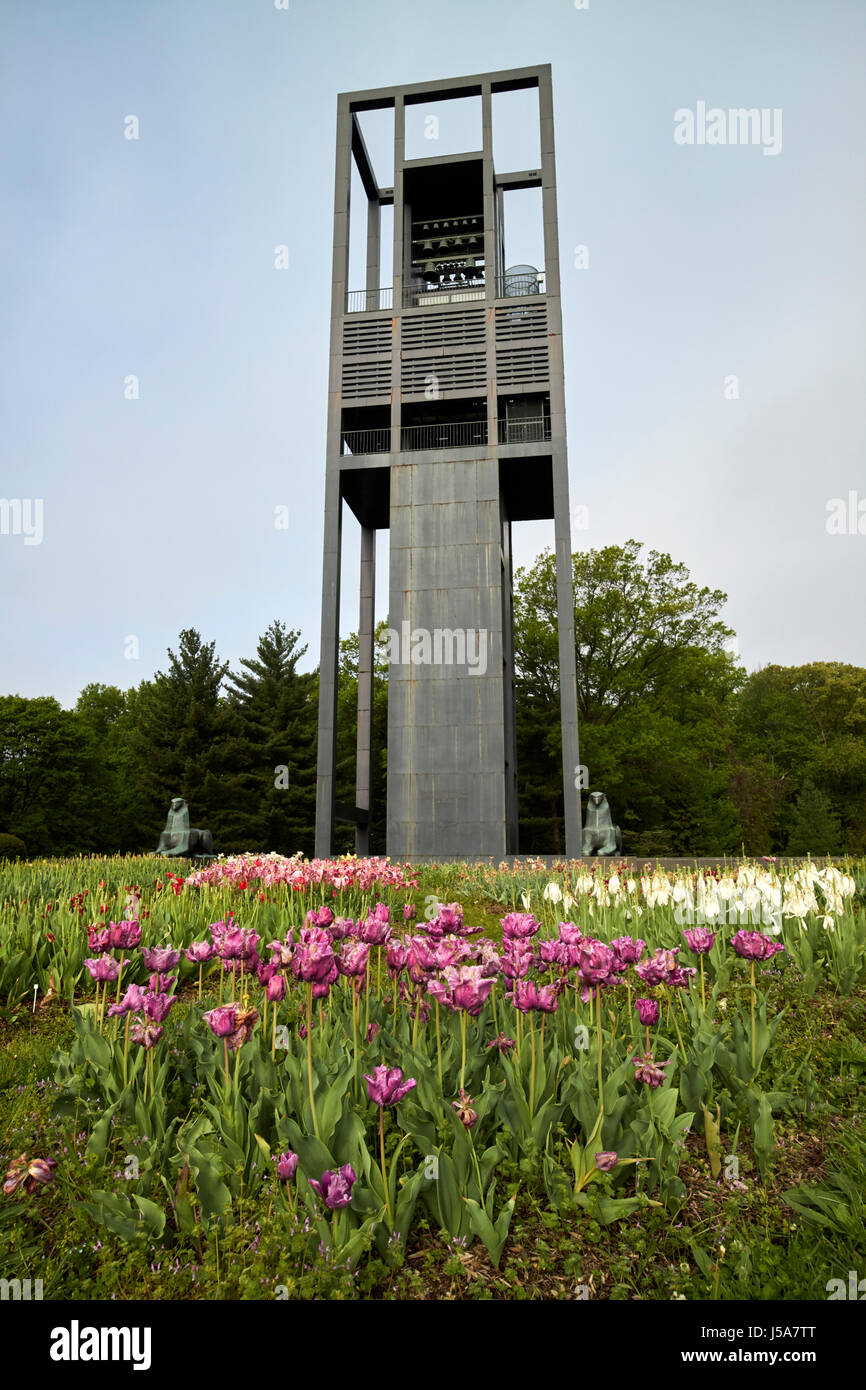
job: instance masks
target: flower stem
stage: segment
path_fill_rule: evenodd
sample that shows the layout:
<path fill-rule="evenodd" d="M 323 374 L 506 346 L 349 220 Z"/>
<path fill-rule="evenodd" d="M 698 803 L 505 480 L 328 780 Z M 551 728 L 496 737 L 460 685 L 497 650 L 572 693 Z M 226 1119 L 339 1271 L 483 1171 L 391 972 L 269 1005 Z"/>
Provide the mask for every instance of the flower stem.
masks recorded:
<path fill-rule="evenodd" d="M 388 1177 L 386 1165 L 384 1141 L 384 1106 L 380 1106 L 380 1155 L 386 1207 L 390 1227 L 392 1231 L 394 1226 L 390 1203 Z"/>
<path fill-rule="evenodd" d="M 307 1006 L 307 1052 L 309 1093 L 313 1123 L 315 1137 L 320 1139 L 314 1098 L 312 1064 L 312 983 L 308 983 Z"/>
<path fill-rule="evenodd" d="M 460 1085 L 462 1090 L 465 1083 L 466 1042 L 466 1013 L 464 1009 L 461 1012 L 461 1030 L 462 1046 L 461 1069 L 461 1078 Z"/>
<path fill-rule="evenodd" d="M 536 1045 L 534 1023 L 534 1011 L 530 1011 L 531 1048 L 530 1092 L 530 1117 L 534 1119 L 535 1080 L 536 1068 Z"/>
<path fill-rule="evenodd" d="M 753 1073 L 756 1069 L 756 1046 L 755 1023 L 755 1004 L 756 1000 L 755 977 L 755 970 L 754 959 L 750 964 L 751 990 L 752 990 L 751 1003 L 751 1061 Z"/>

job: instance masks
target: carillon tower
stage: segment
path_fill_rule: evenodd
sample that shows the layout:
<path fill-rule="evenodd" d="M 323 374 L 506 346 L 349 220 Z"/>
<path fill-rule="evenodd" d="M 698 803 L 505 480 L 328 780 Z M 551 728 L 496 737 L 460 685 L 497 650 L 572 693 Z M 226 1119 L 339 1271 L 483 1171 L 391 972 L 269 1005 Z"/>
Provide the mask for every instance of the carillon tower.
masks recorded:
<path fill-rule="evenodd" d="M 369 851 L 376 530 L 390 532 L 387 790 L 387 854 L 400 859 L 500 857 L 518 852 L 512 587 L 512 523 L 553 518 L 555 531 L 566 851 L 574 857 L 581 853 L 573 599 L 550 66 L 544 66 L 341 95 L 338 100 L 319 718 L 316 854 L 331 853 L 335 817 L 355 821 L 357 852 Z M 361 526 L 357 774 L 354 806 L 334 800 L 342 522 L 345 504 Z M 458 154 L 405 159 L 406 109 L 462 98 L 481 98 L 481 147 Z M 496 170 L 493 155 L 494 96 L 523 89 L 537 92 L 540 147 L 539 168 Z M 508 192 L 537 188 L 544 266 L 507 265 L 505 212 Z M 394 184 L 379 186 L 358 117 L 380 109 L 394 111 Z M 366 230 L 365 284 L 349 284 L 350 217 L 360 217 Z M 393 206 L 393 257 L 381 246 L 382 208 Z M 353 165 L 366 198 L 350 208 Z"/>

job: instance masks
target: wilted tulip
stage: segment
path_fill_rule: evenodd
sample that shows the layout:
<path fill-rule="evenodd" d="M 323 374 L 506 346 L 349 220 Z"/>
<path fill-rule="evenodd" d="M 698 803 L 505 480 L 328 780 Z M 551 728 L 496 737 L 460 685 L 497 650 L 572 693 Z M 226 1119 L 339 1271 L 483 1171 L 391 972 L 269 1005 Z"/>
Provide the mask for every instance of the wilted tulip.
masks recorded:
<path fill-rule="evenodd" d="M 322 1199 L 330 1210 L 335 1210 L 348 1206 L 351 1201 L 351 1189 L 356 1180 L 356 1175 L 350 1164 L 344 1164 L 337 1173 L 330 1170 L 324 1172 L 320 1181 L 309 1179 L 309 1184 Z"/>
<path fill-rule="evenodd" d="M 618 1164 L 618 1154 L 614 1151 L 603 1151 L 594 1155 L 595 1165 L 598 1170 L 602 1172 L 609 1172 Z"/>
<path fill-rule="evenodd" d="M 451 1108 L 455 1109 L 461 1122 L 467 1129 L 475 1125 L 478 1119 L 478 1114 L 472 1107 L 473 1098 L 461 1087 L 459 1091 L 459 1101 L 451 1101 Z"/>
<path fill-rule="evenodd" d="M 495 1048 L 501 1052 L 506 1052 L 516 1046 L 515 1040 L 507 1037 L 504 1033 L 500 1032 L 501 1033 L 487 1044 L 488 1048 Z"/>
<path fill-rule="evenodd" d="M 3 1192 L 8 1195 L 23 1186 L 25 1192 L 31 1194 L 40 1188 L 53 1182 L 53 1171 L 57 1166 L 57 1160 L 37 1158 L 29 1161 L 25 1152 L 10 1164 L 3 1186 Z"/>
<path fill-rule="evenodd" d="M 163 1030 L 161 1026 L 151 1022 L 144 1024 L 137 1022 L 131 1026 L 130 1035 L 130 1040 L 144 1046 L 146 1050 L 150 1050 L 161 1037 Z"/>
<path fill-rule="evenodd" d="M 665 1073 L 663 1069 L 671 1064 L 674 1058 L 670 1058 L 664 1063 L 656 1063 L 652 1053 L 648 1052 L 637 1058 L 631 1058 L 636 1068 L 635 1079 L 648 1085 L 651 1089 L 655 1089 L 662 1085 L 666 1078 Z"/>
<path fill-rule="evenodd" d="M 254 1009 L 240 1010 L 238 1010 L 235 1017 L 235 1028 L 228 1040 L 228 1046 L 230 1050 L 237 1051 L 251 1036 L 254 1026 L 259 1017 L 258 1011 Z"/>
<path fill-rule="evenodd" d="M 415 1079 L 409 1079 L 404 1082 L 401 1068 L 389 1068 L 384 1064 L 375 1068 L 373 1076 L 365 1074 L 369 1099 L 382 1107 L 396 1105 L 418 1084 Z"/>

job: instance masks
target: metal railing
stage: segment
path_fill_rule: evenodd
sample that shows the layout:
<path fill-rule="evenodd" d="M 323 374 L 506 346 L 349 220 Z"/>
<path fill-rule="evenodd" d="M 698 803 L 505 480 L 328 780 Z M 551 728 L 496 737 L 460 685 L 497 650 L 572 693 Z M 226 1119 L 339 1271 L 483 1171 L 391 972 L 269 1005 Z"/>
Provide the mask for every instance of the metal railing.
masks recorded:
<path fill-rule="evenodd" d="M 468 447 L 478 445 L 487 446 L 487 423 L 485 419 L 471 422 L 458 422 L 446 421 L 434 425 L 406 426 L 401 427 L 401 450 L 410 451 Z"/>
<path fill-rule="evenodd" d="M 431 288 L 405 287 L 403 295 L 403 307 L 424 307 L 468 301 L 484 300 L 485 294 L 484 281 L 476 284 L 442 284 Z"/>
<path fill-rule="evenodd" d="M 401 426 L 399 447 L 401 451 L 448 449 L 488 445 L 488 428 L 486 420 L 467 421 L 444 421 L 434 425 Z M 519 444 L 549 441 L 551 437 L 549 416 L 516 420 L 498 419 L 498 444 Z M 391 447 L 391 430 L 387 425 L 370 429 L 347 429 L 342 432 L 342 453 L 350 455 L 387 453 Z"/>
<path fill-rule="evenodd" d="M 497 299 L 542 294 L 546 293 L 545 271 L 537 271 L 530 274 L 512 274 L 496 278 L 495 294 Z"/>
<path fill-rule="evenodd" d="M 391 430 L 389 425 L 370 429 L 346 430 L 342 431 L 342 453 L 351 455 L 360 454 L 371 454 L 389 452 L 391 442 Z"/>
<path fill-rule="evenodd" d="M 351 291 L 346 294 L 346 313 L 381 311 L 393 308 L 393 287 L 372 290 Z"/>
<path fill-rule="evenodd" d="M 514 420 L 498 419 L 498 443 L 503 444 L 518 444 L 549 441 L 551 437 L 549 416 Z"/>

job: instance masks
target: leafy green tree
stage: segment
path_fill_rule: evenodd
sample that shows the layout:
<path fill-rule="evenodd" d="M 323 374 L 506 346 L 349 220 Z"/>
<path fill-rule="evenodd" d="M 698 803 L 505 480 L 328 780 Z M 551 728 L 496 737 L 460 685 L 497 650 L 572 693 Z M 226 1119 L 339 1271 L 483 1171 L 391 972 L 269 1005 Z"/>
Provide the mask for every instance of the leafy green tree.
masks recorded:
<path fill-rule="evenodd" d="M 226 848 L 313 852 L 315 814 L 317 709 L 315 675 L 296 670 L 308 647 L 298 647 L 300 633 L 275 620 L 259 640 L 255 659 L 241 659 L 241 672 L 227 676 L 227 697 L 234 717 L 224 753 L 228 771 L 223 785 L 221 831 Z"/>
<path fill-rule="evenodd" d="M 140 769 L 143 794 L 154 809 L 162 806 L 153 829 L 159 835 L 171 797 L 181 795 L 189 804 L 192 824 L 218 832 L 218 820 L 224 804 L 219 779 L 224 770 L 225 745 L 230 733 L 230 718 L 225 701 L 220 698 L 222 685 L 229 668 L 215 655 L 215 643 L 203 643 L 197 631 L 190 629 L 181 631 L 178 654 L 169 649 L 169 672 L 157 672 L 153 681 L 140 684 L 134 704 L 135 724 L 133 747 Z"/>
<path fill-rule="evenodd" d="M 793 812 L 787 846 L 788 853 L 794 855 L 811 854 L 815 855 L 838 854 L 842 849 L 842 833 L 839 818 L 834 811 L 830 798 L 816 787 L 810 780 L 806 779 L 797 798 Z"/>
<path fill-rule="evenodd" d="M 0 696 L 0 830 L 23 839 L 30 855 L 64 855 L 92 846 L 83 842 L 84 792 L 86 755 L 82 753 L 74 716 L 51 697 L 24 698 L 16 695 Z"/>
<path fill-rule="evenodd" d="M 735 849 L 739 827 L 737 811 L 729 790 L 732 698 L 742 678 L 725 646 L 733 634 L 718 616 L 726 595 L 694 584 L 685 566 L 654 550 L 642 561 L 640 542 L 635 541 L 573 556 L 577 681 L 581 760 L 588 769 L 590 788 L 604 790 L 623 830 L 625 852 L 705 853 Z M 563 848 L 555 557 L 546 550 L 529 570 L 520 569 L 515 578 L 515 648 L 517 687 L 518 777 L 523 851 Z"/>
<path fill-rule="evenodd" d="M 749 675 L 738 697 L 735 722 L 737 753 L 746 767 L 763 766 L 776 789 L 774 805 L 767 808 L 772 849 L 786 849 L 793 829 L 795 799 L 807 781 L 830 798 L 840 817 L 843 843 L 852 854 L 866 850 L 866 670 L 842 663 L 813 663 L 795 668 L 770 665 Z"/>

